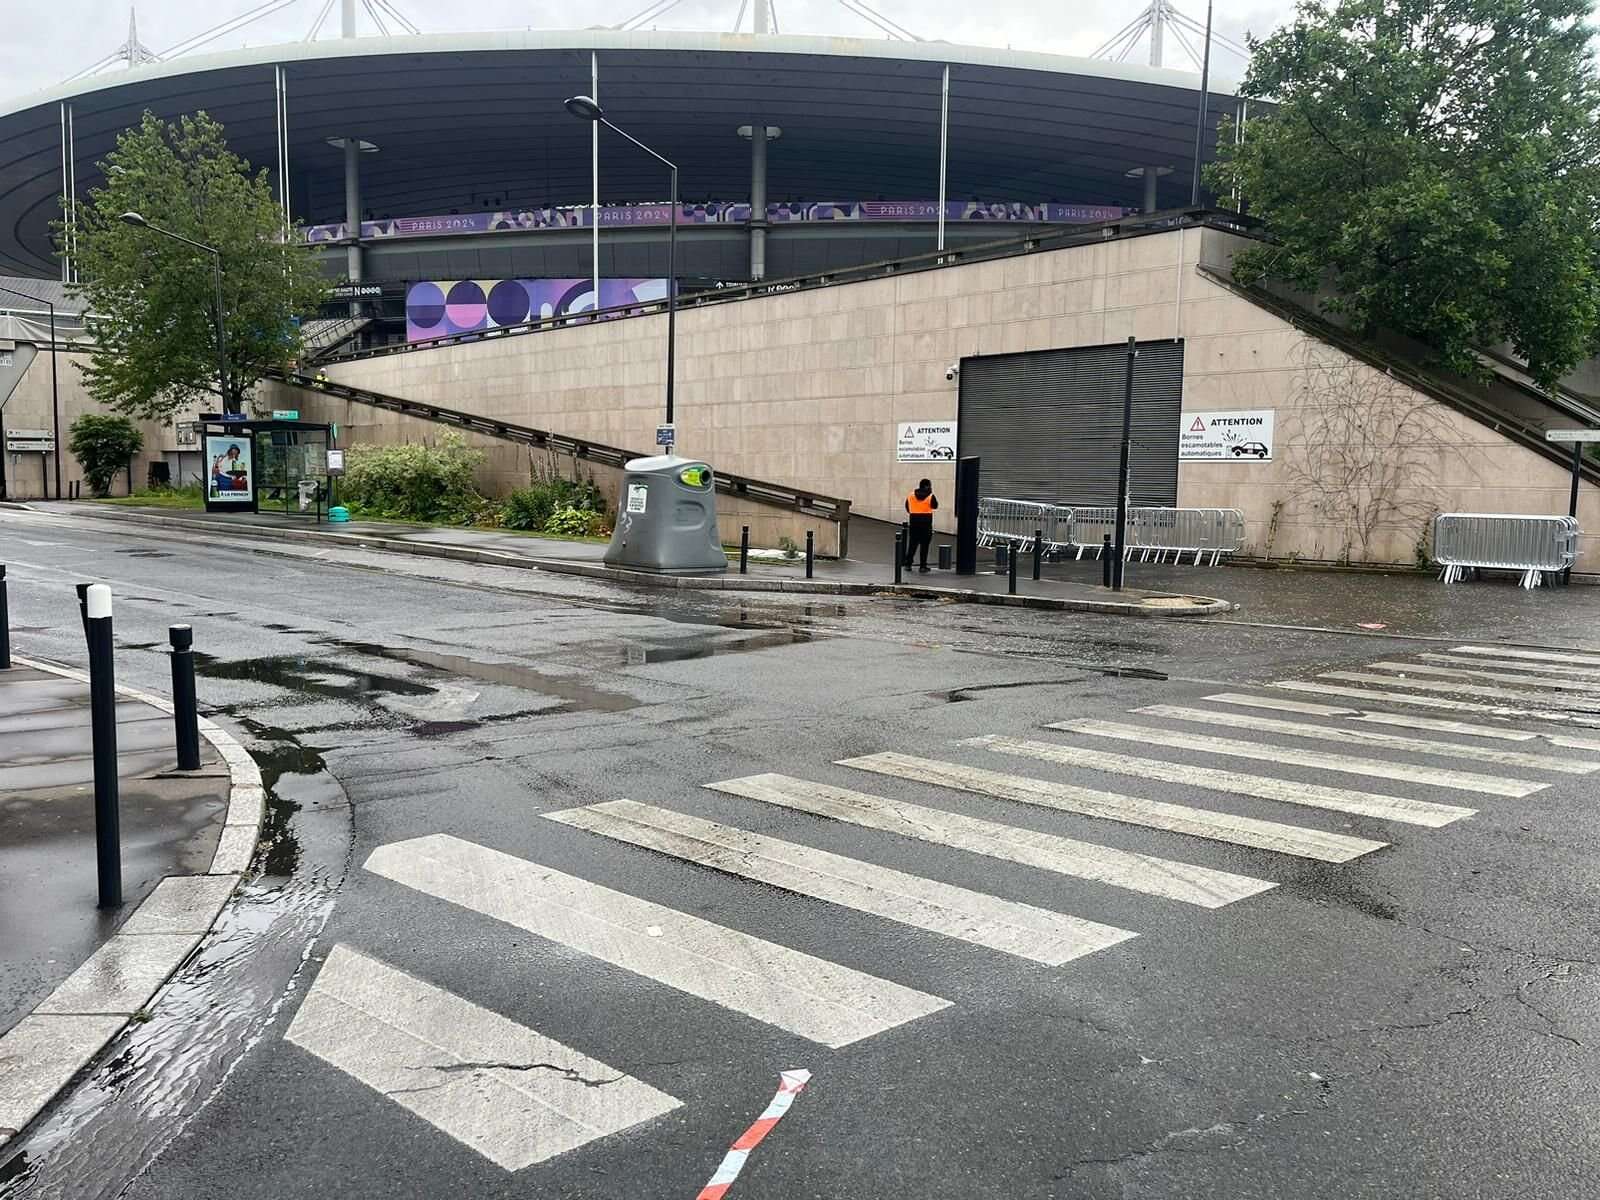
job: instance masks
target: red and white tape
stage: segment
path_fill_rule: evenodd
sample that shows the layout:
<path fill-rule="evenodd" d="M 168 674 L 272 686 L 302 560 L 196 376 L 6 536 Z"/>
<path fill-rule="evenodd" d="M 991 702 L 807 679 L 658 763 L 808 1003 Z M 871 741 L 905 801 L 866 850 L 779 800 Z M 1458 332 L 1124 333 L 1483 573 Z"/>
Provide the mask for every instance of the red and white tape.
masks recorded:
<path fill-rule="evenodd" d="M 805 1087 L 811 1076 L 810 1070 L 792 1069 L 781 1073 L 779 1088 L 765 1111 L 732 1145 L 714 1174 L 698 1195 L 697 1200 L 722 1200 L 742 1169 L 750 1153 L 766 1136 L 789 1109 L 795 1098 Z"/>

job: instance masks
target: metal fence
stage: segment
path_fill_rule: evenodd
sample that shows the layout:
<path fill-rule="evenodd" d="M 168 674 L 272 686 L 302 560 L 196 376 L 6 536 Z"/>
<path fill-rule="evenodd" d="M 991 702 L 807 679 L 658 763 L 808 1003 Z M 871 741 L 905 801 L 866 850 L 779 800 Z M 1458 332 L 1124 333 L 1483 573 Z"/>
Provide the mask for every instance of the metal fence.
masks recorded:
<path fill-rule="evenodd" d="M 1105 538 L 1116 539 L 1116 508 L 1108 506 L 1070 507 L 999 498 L 982 498 L 979 503 L 979 541 L 981 546 L 1012 545 L 1030 548 L 1038 530 L 1047 553 L 1062 556 L 1070 552 L 1078 560 L 1091 550 L 1097 558 L 1104 553 Z M 1176 563 L 1188 553 L 1197 565 L 1208 556 L 1212 565 L 1243 547 L 1244 517 L 1239 509 L 1151 507 L 1128 508 L 1125 557 L 1139 556 L 1141 561 L 1164 561 L 1169 554 Z"/>
<path fill-rule="evenodd" d="M 1468 569 L 1501 569 L 1521 572 L 1520 587 L 1529 588 L 1539 587 L 1545 573 L 1566 571 L 1575 565 L 1579 528 L 1575 517 L 1494 514 L 1450 513 L 1436 516 L 1433 529 L 1434 558 L 1443 568 L 1440 578 L 1450 584 L 1462 578 Z"/>

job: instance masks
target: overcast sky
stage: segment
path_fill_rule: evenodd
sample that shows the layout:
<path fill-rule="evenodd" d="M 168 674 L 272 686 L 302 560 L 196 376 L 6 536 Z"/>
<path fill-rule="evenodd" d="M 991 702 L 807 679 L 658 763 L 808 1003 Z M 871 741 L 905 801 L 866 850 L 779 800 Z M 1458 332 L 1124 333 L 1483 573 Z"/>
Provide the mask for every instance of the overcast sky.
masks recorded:
<path fill-rule="evenodd" d="M 1064 5 L 1021 0 L 867 0 L 872 6 L 925 39 L 1087 55 L 1140 12 L 1146 0 L 1084 0 Z M 126 40 L 129 0 L 7 0 L 0 47 L 0 101 L 53 86 L 114 52 Z M 619 24 L 644 9 L 648 0 L 590 0 L 584 7 L 524 0 L 473 0 L 469 3 L 442 3 L 438 0 L 389 0 L 425 34 L 521 28 L 550 29 Z M 262 6 L 262 0 L 144 0 L 136 6 L 140 42 L 158 54 L 233 17 Z M 833 0 L 774 0 L 780 32 L 880 37 L 880 32 Z M 280 11 L 212 43 L 206 51 L 305 39 L 325 0 L 299 0 Z M 1245 30 L 1263 35 L 1291 14 L 1293 0 L 1221 0 L 1214 28 L 1242 43 Z M 738 0 L 684 0 L 650 27 L 677 30 L 732 30 Z M 1238 78 L 1243 63 L 1227 51 L 1217 51 L 1212 69 L 1227 78 Z M 1203 24 L 1203 0 L 1180 0 L 1179 9 Z M 1182 51 L 1168 43 L 1167 66 L 1186 66 Z M 357 0 L 360 33 L 378 32 Z M 337 34 L 338 3 L 320 36 Z M 1148 52 L 1141 46 L 1132 58 L 1146 62 Z"/>

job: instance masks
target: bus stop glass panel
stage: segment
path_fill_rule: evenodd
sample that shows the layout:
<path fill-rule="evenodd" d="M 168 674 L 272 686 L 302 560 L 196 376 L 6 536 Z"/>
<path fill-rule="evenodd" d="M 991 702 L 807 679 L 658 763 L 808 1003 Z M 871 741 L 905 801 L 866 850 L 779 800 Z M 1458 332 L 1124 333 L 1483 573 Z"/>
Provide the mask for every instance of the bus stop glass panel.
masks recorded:
<path fill-rule="evenodd" d="M 287 516 L 304 516 L 320 522 L 326 510 L 328 491 L 327 460 L 328 434 L 325 428 L 268 428 L 257 431 L 256 446 L 258 469 L 258 511 L 282 513 Z"/>

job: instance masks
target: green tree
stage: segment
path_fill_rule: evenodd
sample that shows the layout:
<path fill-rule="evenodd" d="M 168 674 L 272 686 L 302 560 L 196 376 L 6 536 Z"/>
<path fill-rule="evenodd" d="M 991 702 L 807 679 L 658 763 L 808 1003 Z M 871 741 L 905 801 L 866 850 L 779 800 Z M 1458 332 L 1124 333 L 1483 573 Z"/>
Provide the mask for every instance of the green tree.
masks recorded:
<path fill-rule="evenodd" d="M 122 213 L 137 212 L 153 224 L 221 250 L 222 302 L 230 400 L 236 409 L 266 368 L 287 363 L 301 348 L 293 317 L 313 311 L 327 292 L 310 250 L 295 237 L 286 238 L 281 213 L 264 172 L 252 174 L 249 164 L 227 149 L 222 126 L 202 112 L 168 125 L 147 112 L 139 126 L 125 131 L 101 166 L 107 181 L 79 211 L 76 233 L 77 264 L 96 342 L 86 373 L 89 392 L 109 407 L 143 418 L 165 419 L 178 409 L 216 392 L 215 290 L 212 255 L 157 233 L 121 222 Z"/>
<path fill-rule="evenodd" d="M 117 415 L 90 413 L 78 417 L 70 427 L 68 447 L 81 466 L 94 494 L 100 497 L 108 495 L 115 474 L 129 467 L 130 461 L 144 445 L 142 435 L 129 418 Z"/>
<path fill-rule="evenodd" d="M 1600 178 L 1600 91 L 1588 46 L 1587 0 L 1302 0 L 1295 22 L 1256 42 L 1242 93 L 1272 102 L 1250 118 L 1239 145 L 1225 129 L 1209 180 L 1219 195 L 1238 194 L 1275 240 L 1235 259 L 1236 274 L 1245 284 L 1271 276 L 1308 290 L 1332 286 L 1325 306 L 1365 334 L 1386 327 L 1425 341 L 1445 365 L 1472 375 L 1480 369 L 1472 350 L 1508 340 L 1546 386 L 1592 351 L 1599 309 L 1597 183 Z"/>

